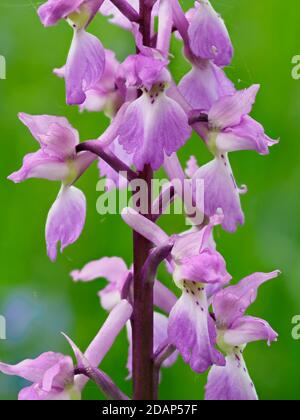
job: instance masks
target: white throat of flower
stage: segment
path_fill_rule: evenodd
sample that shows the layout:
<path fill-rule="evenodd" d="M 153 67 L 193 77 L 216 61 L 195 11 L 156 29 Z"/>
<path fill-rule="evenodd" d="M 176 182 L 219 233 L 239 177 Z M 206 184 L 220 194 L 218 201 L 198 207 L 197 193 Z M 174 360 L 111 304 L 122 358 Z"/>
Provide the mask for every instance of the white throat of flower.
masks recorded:
<path fill-rule="evenodd" d="M 68 16 L 67 21 L 72 28 L 76 31 L 78 31 L 85 28 L 89 21 L 91 17 L 91 13 L 87 5 L 83 4 L 79 9 Z"/>
<path fill-rule="evenodd" d="M 207 301 L 205 291 L 205 284 L 192 281 L 184 280 L 182 282 L 182 287 L 183 293 L 184 293 L 190 297 L 190 298 L 194 303 L 197 308 L 203 312 L 207 311 Z"/>
<path fill-rule="evenodd" d="M 161 83 L 154 84 L 150 90 L 147 88 L 143 86 L 141 89 L 143 93 L 143 94 L 147 96 L 152 106 L 153 105 L 159 100 L 159 98 L 163 95 L 164 95 L 166 90 L 168 86 L 168 84 L 164 82 L 159 82 Z"/>

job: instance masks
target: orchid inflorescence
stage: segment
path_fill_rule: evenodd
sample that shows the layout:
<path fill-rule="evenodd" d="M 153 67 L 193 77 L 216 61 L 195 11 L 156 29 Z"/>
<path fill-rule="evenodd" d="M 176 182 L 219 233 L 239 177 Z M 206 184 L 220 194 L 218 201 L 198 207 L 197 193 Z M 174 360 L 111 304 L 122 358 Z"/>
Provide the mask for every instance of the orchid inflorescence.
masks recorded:
<path fill-rule="evenodd" d="M 249 115 L 260 87 L 256 85 L 238 91 L 223 70 L 232 62 L 233 48 L 225 23 L 208 0 L 196 0 L 193 8 L 185 13 L 178 0 L 49 0 L 37 10 L 43 26 L 52 26 L 64 18 L 73 29 L 74 35 L 65 66 L 53 72 L 65 80 L 67 105 L 78 105 L 81 111 L 104 112 L 111 120 L 109 127 L 95 140 L 80 143 L 79 134 L 64 117 L 22 114 L 18 116 L 41 146 L 38 151 L 25 156 L 22 168 L 8 178 L 17 183 L 34 177 L 62 182 L 60 192 L 48 215 L 46 226 L 47 251 L 51 260 L 55 261 L 59 242 L 62 250 L 78 239 L 84 227 L 86 215 L 86 200 L 84 194 L 73 185 L 87 170 L 94 161 L 98 160 L 101 175 L 115 182 L 117 188 L 123 188 L 134 179 L 142 179 L 150 185 L 155 172 L 163 167 L 169 179 L 169 198 L 164 193 L 142 214 L 138 208 L 124 208 L 122 218 L 134 232 L 134 257 L 132 267 L 128 267 L 120 257 L 105 257 L 71 273 L 73 280 L 87 282 L 106 277 L 108 284 L 99 294 L 101 305 L 110 314 L 84 354 L 67 336 L 77 359 L 75 366 L 71 357 L 49 351 L 33 360 L 26 360 L 16 365 L 0 364 L 0 371 L 9 375 L 18 375 L 33 383 L 20 391 L 19 400 L 79 399 L 87 380 L 94 380 L 108 399 L 129 399 L 99 367 L 120 331 L 126 327 L 129 343 L 128 370 L 134 386 L 133 399 L 157 399 L 161 367 L 171 367 L 180 355 L 193 371 L 199 374 L 209 371 L 205 394 L 206 400 L 256 400 L 258 396 L 245 364 L 243 354 L 247 343 L 265 339 L 269 344 L 277 339 L 277 334 L 266 321 L 246 315 L 246 311 L 256 298 L 259 286 L 279 275 L 279 271 L 252 274 L 234 285 L 227 286 L 231 280 L 224 258 L 216 249 L 213 233 L 215 227 L 221 225 L 225 231 L 233 232 L 245 222 L 239 196 L 247 191 L 237 186 L 229 161 L 229 152 L 251 149 L 263 155 L 269 153 L 269 147 L 277 143 L 266 135 L 262 126 Z M 175 196 L 184 201 L 176 182 L 189 180 L 191 198 L 195 196 L 199 179 L 204 182 L 204 204 L 196 209 L 202 216 L 201 223 L 192 223 L 190 230 L 169 236 L 156 223 Z M 113 51 L 105 50 L 98 38 L 88 32 L 89 24 L 99 12 L 113 23 L 131 32 L 137 49 L 120 64 Z M 186 171 L 182 167 L 177 154 L 195 131 L 213 155 L 213 160 L 201 167 L 193 155 L 188 162 Z M 176 86 L 169 68 L 173 56 L 169 53 L 172 35 L 182 44 L 183 57 L 191 64 L 191 69 Z M 163 261 L 181 293 L 180 299 L 157 279 L 158 268 Z M 152 211 L 154 205 L 163 207 L 155 218 Z M 118 174 L 127 173 L 127 179 L 120 180 Z"/>

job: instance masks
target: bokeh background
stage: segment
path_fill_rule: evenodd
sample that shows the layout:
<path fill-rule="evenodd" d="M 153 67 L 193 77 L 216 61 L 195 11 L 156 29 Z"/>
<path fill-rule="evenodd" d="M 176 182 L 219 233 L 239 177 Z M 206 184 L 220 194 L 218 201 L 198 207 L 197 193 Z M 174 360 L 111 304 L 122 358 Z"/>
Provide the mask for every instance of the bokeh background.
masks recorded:
<path fill-rule="evenodd" d="M 7 318 L 7 341 L 0 341 L 0 359 L 13 363 L 48 350 L 70 352 L 60 332 L 65 330 L 83 350 L 98 330 L 105 317 L 105 312 L 100 308 L 97 293 L 106 283 L 102 280 L 87 284 L 73 284 L 69 276 L 70 270 L 82 267 L 86 262 L 105 256 L 121 256 L 131 264 L 131 235 L 118 216 L 100 217 L 96 211 L 98 170 L 95 165 L 80 181 L 79 185 L 87 195 L 88 211 L 86 227 L 79 241 L 64 252 L 53 265 L 46 256 L 44 238 L 44 226 L 47 213 L 58 192 L 59 184 L 45 181 L 33 180 L 17 186 L 6 180 L 7 176 L 19 167 L 24 154 L 36 149 L 35 142 L 16 117 L 19 111 L 35 114 L 65 115 L 80 132 L 82 140 L 97 137 L 109 123 L 103 115 L 79 113 L 77 108 L 68 108 L 65 104 L 64 83 L 52 75 L 52 69 L 64 64 L 72 35 L 69 27 L 63 22 L 54 28 L 44 29 L 35 13 L 38 2 L 27 0 L 0 0 L 0 54 L 5 56 L 7 61 L 7 80 L 0 82 L 1 189 L 0 194 L 0 313 Z M 250 1 L 230 0 L 212 0 L 213 4 L 226 20 L 235 48 L 235 59 L 227 72 L 238 88 L 243 88 L 257 82 L 262 85 L 253 114 L 265 127 L 269 135 L 281 138 L 281 143 L 265 158 L 251 152 L 232 153 L 231 160 L 238 183 L 248 185 L 249 193 L 242 200 L 247 222 L 234 236 L 218 230 L 217 237 L 219 248 L 226 258 L 229 270 L 236 280 L 255 271 L 270 271 L 280 267 L 284 275 L 260 289 L 259 298 L 249 311 L 253 315 L 267 319 L 279 333 L 280 340 L 269 348 L 263 343 L 255 343 L 248 346 L 246 353 L 247 363 L 261 399 L 300 399 L 300 341 L 293 340 L 291 335 L 293 315 L 300 314 L 300 163 L 300 82 L 292 79 L 292 57 L 300 53 L 298 32 L 300 9 L 299 0 L 290 0 L 288 4 L 279 0 Z M 160 395 L 161 399 L 202 399 L 206 377 L 194 374 L 180 359 L 174 368 L 163 372 Z M 99 36 L 106 48 L 114 49 L 121 61 L 134 50 L 130 34 L 107 23 L 106 19 L 100 16 L 91 23 L 90 31 Z M 130 393 L 131 383 L 125 380 L 127 373 L 125 368 L 127 347 L 125 332 L 123 332 L 101 366 L 124 391 Z M 17 378 L 11 378 L 0 375 L 0 399 L 15 399 L 24 382 Z M 193 138 L 181 154 L 183 163 L 192 153 L 204 164 L 210 157 L 199 139 Z M 174 40 L 172 49 L 175 57 L 171 66 L 177 81 L 190 68 L 180 56 L 180 43 Z M 162 221 L 164 228 L 180 231 L 184 226 L 182 218 L 170 216 Z M 90 383 L 83 397 L 90 399 L 100 398 L 96 386 Z M 173 287 L 166 273 L 162 270 L 160 278 Z M 184 0 L 184 7 L 188 8 L 193 2 Z"/>

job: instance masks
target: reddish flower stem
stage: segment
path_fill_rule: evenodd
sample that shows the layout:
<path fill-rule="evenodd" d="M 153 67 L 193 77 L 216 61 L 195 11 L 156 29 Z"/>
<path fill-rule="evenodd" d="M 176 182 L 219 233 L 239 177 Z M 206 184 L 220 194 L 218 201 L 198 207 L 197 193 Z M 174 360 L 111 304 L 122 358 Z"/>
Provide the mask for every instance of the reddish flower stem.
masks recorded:
<path fill-rule="evenodd" d="M 143 267 L 150 253 L 152 244 L 139 234 L 134 233 L 133 241 L 134 247 L 134 306 L 132 323 L 133 339 L 133 398 L 136 400 L 154 400 L 157 393 L 154 387 L 153 339 L 153 286 L 152 282 L 143 283 Z M 143 36 L 143 42 L 145 46 L 151 46 L 151 17 L 153 2 L 148 0 L 140 0 L 140 30 Z M 151 219 L 151 214 L 152 198 L 151 182 L 153 177 L 153 172 L 150 166 L 146 166 L 143 172 L 138 175 L 147 182 L 148 188 L 147 195 L 141 199 L 147 200 L 148 206 L 148 215 L 143 215 Z"/>
<path fill-rule="evenodd" d="M 134 232 L 133 243 L 134 241 L 134 303 L 132 329 L 133 333 L 133 378 L 134 400 L 153 400 L 156 393 L 154 389 L 153 340 L 153 284 L 150 282 L 143 283 L 143 268 L 152 248 L 152 244 L 142 236 Z M 151 186 L 151 180 L 153 176 L 151 168 L 147 167 L 139 176 L 148 182 L 148 197 L 143 198 L 148 200 L 149 208 L 148 215 L 143 215 L 151 219 Z"/>

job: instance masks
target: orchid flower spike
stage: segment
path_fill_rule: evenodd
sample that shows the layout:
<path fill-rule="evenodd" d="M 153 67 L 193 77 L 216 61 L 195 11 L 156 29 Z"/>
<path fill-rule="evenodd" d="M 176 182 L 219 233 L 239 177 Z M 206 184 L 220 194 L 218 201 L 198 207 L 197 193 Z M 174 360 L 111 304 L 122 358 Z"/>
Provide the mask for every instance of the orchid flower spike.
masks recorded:
<path fill-rule="evenodd" d="M 278 335 L 265 320 L 244 315 L 246 310 L 255 300 L 257 296 L 257 291 L 260 286 L 267 281 L 278 277 L 280 271 L 276 271 L 269 273 L 256 273 L 240 281 L 237 285 L 231 286 L 217 293 L 213 298 L 213 308 L 216 321 L 218 335 L 217 342 L 219 346 L 226 355 L 226 367 L 213 366 L 209 374 L 206 389 L 206 400 L 257 400 L 258 398 L 256 391 L 245 364 L 243 356 L 243 352 L 247 343 L 260 340 L 266 340 L 269 344 L 277 339 Z"/>
<path fill-rule="evenodd" d="M 79 142 L 79 133 L 69 123 L 66 118 L 45 115 L 39 116 L 34 116 L 22 113 L 19 116 L 20 120 L 27 126 L 34 138 L 38 141 L 40 148 L 37 152 L 26 155 L 24 159 L 22 168 L 8 177 L 15 183 L 19 183 L 31 178 L 36 178 L 47 179 L 53 181 L 61 181 L 62 185 L 60 192 L 48 215 L 46 226 L 46 237 L 48 256 L 53 262 L 57 256 L 57 244 L 61 242 L 61 252 L 69 245 L 74 243 L 79 237 L 83 229 L 85 223 L 86 209 L 86 200 L 84 194 L 72 184 L 79 178 L 95 159 L 94 155 L 88 152 L 83 152 L 77 155 L 75 149 Z"/>
<path fill-rule="evenodd" d="M 85 30 L 98 11 L 104 0 L 49 0 L 39 8 L 38 13 L 42 23 L 46 26 L 53 26 L 60 20 L 67 19 L 74 31 L 74 35 L 64 71 L 64 75 L 66 83 L 66 100 L 68 105 L 80 105 L 84 103 L 86 99 L 86 93 L 98 83 L 104 73 L 105 65 L 105 51 L 99 39 Z"/>

